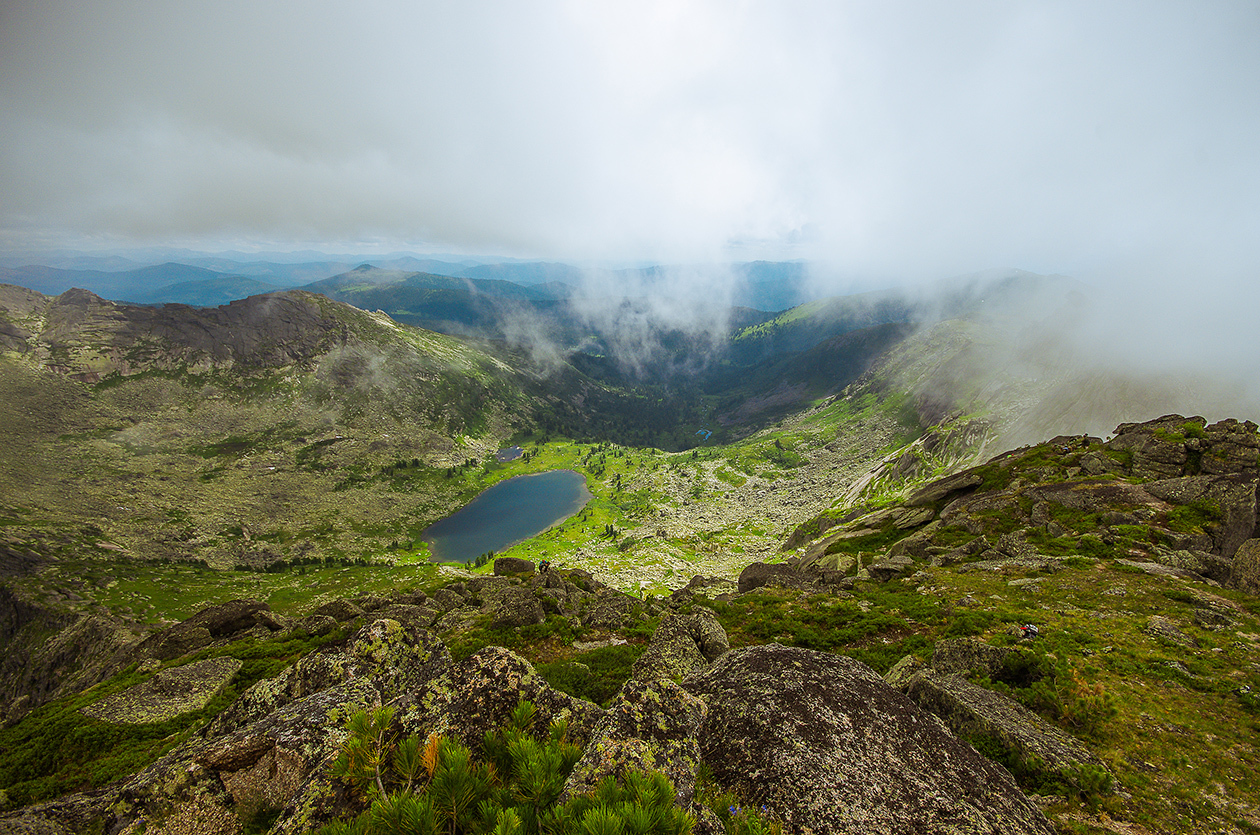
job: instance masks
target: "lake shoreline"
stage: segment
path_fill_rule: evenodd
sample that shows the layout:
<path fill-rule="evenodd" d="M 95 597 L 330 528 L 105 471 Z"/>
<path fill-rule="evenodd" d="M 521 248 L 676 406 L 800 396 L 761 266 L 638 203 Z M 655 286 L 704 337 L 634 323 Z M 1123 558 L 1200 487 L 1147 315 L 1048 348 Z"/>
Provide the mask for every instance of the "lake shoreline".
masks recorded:
<path fill-rule="evenodd" d="M 500 552 L 555 527 L 582 510 L 593 497 L 582 474 L 569 468 L 516 476 L 491 486 L 458 510 L 422 531 L 420 537 L 431 546 L 431 562 L 469 564 L 487 552 Z"/>

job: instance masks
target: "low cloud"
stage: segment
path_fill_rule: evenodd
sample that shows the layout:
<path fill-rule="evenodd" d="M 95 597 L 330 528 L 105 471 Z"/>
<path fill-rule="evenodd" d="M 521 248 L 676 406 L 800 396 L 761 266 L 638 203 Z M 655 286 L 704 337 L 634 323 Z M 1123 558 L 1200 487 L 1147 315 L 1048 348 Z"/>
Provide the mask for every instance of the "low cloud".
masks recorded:
<path fill-rule="evenodd" d="M 667 262 L 798 257 L 829 261 L 858 278 L 940 276 L 999 265 L 1070 273 L 1170 245 L 1191 253 L 1234 252 L 1256 227 L 1258 92 L 1257 13 L 1248 4 L 886 4 L 859 8 L 822 2 L 738 5 L 660 0 L 633 6 L 549 3 L 524 8 L 462 4 L 221 3 L 21 4 L 4 9 L 0 33 L 0 176 L 5 230 L 157 241 L 421 241 L 567 259 L 645 258 Z"/>
<path fill-rule="evenodd" d="M 638 262 L 685 264 L 800 258 L 811 261 L 814 293 L 837 293 L 924 282 L 995 267 L 1074 275 L 1086 284 L 1099 312 L 1078 326 L 1083 351 L 1137 369 L 1246 373 L 1257 348 L 1248 314 L 1259 302 L 1260 218 L 1260 84 L 1260 15 L 1250 3 L 882 3 L 873 5 L 652 0 L 630 6 L 585 3 L 495 4 L 276 2 L 82 4 L 51 0 L 0 9 L 0 246 L 24 250 L 61 243 L 132 242 L 216 248 L 301 245 L 333 250 L 433 247 L 595 264 Z M 684 267 L 642 283 L 593 270 L 581 313 L 632 364 L 648 361 L 663 327 L 704 339 L 721 330 L 731 287 L 712 272 Z M 546 353 L 547 334 L 523 330 L 515 337 Z"/>

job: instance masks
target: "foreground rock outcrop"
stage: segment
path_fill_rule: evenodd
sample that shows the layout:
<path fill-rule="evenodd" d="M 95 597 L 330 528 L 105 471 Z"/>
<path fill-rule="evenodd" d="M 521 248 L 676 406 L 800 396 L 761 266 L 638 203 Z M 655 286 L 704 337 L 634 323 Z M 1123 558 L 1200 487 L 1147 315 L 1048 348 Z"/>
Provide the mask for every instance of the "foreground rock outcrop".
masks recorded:
<path fill-rule="evenodd" d="M 771 644 L 727 653 L 709 670 L 687 679 L 683 686 L 703 700 L 708 709 L 700 740 L 702 757 L 721 784 L 730 785 L 755 802 L 766 805 L 795 831 L 842 833 L 1034 833 L 1048 835 L 1054 830 L 1006 772 L 954 737 L 934 716 L 919 709 L 866 666 L 845 657 Z"/>
<path fill-rule="evenodd" d="M 900 505 L 875 509 L 859 506 L 829 511 L 799 526 L 785 544 L 798 550 L 781 565 L 751 566 L 741 579 L 741 592 L 766 584 L 795 588 L 842 582 L 846 576 L 884 581 L 913 573 L 918 561 L 942 566 L 970 563 L 983 570 L 1028 568 L 1053 570 L 1055 559 L 1034 544 L 1053 540 L 1057 551 L 1089 552 L 1088 536 L 1106 546 L 1124 542 L 1130 555 L 1178 574 L 1242 588 L 1260 588 L 1250 542 L 1260 539 L 1260 438 L 1256 424 L 1229 419 L 1209 425 L 1203 418 L 1168 415 L 1145 423 L 1121 424 L 1110 441 L 1088 436 L 1060 436 L 1038 446 L 1006 452 L 979 466 L 938 479 L 911 492 Z M 861 554 L 862 545 L 879 536 L 890 541 L 871 554 Z"/>
<path fill-rule="evenodd" d="M 725 632 L 706 608 L 666 616 L 636 672 L 607 709 L 557 691 L 523 658 L 503 648 L 488 647 L 457 663 L 432 631 L 377 614 L 361 614 L 362 624 L 353 634 L 308 654 L 276 677 L 256 682 L 202 731 L 137 774 L 94 794 L 74 795 L 0 818 L 0 832 L 138 832 L 144 820 L 148 831 L 235 833 L 251 809 L 282 809 L 270 832 L 299 835 L 362 807 L 328 771 L 346 735 L 345 720 L 354 711 L 389 703 L 397 733 L 450 735 L 476 750 L 485 733 L 504 724 L 522 698 L 537 705 L 534 731 L 542 734 L 553 720 L 566 723 L 568 740 L 584 750 L 565 790 L 572 794 L 591 790 L 604 776 L 622 777 L 629 771 L 660 770 L 674 782 L 679 804 L 690 808 L 701 763 L 706 763 L 719 784 L 767 806 L 795 832 L 868 832 L 1049 833 L 1048 824 L 1002 770 L 985 760 L 860 663 L 840 656 L 772 645 L 730 652 Z M 149 697 L 187 680 L 204 679 L 207 689 L 240 666 L 236 660 L 219 658 L 170 668 L 115 698 L 94 706 L 94 714 L 119 721 L 145 721 Z M 222 618 L 224 611 L 207 611 L 193 619 L 198 624 Z M 400 604 L 385 603 L 376 612 L 388 613 Z M 672 678 L 686 673 L 682 687 Z"/>
<path fill-rule="evenodd" d="M 1007 752 L 1013 761 L 1020 763 L 1023 768 L 1070 783 L 1076 770 L 1083 766 L 1101 767 L 1099 760 L 1078 740 L 1042 719 L 1010 698 L 971 683 L 961 677 L 924 670 L 912 676 L 903 689 L 917 705 L 941 718 L 953 732 L 963 738 L 975 741 L 982 740 Z"/>

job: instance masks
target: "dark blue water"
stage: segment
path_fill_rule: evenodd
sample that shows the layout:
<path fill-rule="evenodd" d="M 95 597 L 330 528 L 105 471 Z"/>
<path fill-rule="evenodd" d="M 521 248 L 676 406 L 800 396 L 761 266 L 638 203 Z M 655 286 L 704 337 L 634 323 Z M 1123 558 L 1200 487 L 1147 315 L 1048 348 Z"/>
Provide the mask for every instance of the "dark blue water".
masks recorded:
<path fill-rule="evenodd" d="M 545 473 L 515 477 L 493 486 L 456 513 L 431 525 L 421 533 L 421 538 L 431 545 L 435 562 L 471 562 L 487 551 L 496 552 L 539 533 L 579 511 L 591 497 L 583 476 L 573 470 L 553 470 Z"/>

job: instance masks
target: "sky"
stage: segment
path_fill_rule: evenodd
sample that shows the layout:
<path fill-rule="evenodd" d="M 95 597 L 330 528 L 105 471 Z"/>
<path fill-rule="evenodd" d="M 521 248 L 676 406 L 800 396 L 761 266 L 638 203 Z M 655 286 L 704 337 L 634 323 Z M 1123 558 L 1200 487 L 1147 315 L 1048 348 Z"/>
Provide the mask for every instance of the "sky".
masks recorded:
<path fill-rule="evenodd" d="M 602 2 L 74 2 L 0 3 L 0 249 L 177 245 L 206 249 L 438 250 L 586 262 L 810 259 L 852 276 L 942 276 L 999 266 L 1079 275 L 1204 270 L 1231 282 L 1251 281 L 1260 247 L 1260 6 L 1253 2 L 733 2 L 726 0 Z"/>

